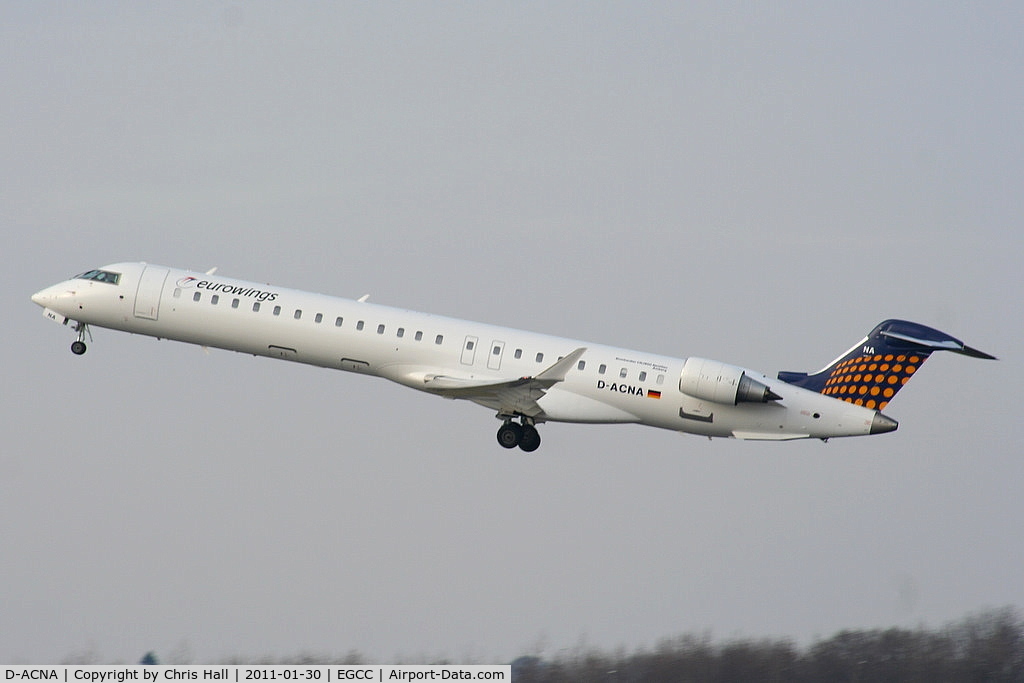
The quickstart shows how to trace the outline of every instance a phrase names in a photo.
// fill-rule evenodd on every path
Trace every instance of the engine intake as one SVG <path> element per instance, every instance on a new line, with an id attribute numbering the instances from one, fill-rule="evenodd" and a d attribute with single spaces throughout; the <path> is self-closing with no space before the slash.
<path id="1" fill-rule="evenodd" d="M 680 376 L 679 387 L 682 392 L 697 398 L 723 404 L 735 405 L 742 402 L 764 403 L 782 399 L 779 395 L 775 394 L 768 386 L 747 376 L 744 369 L 717 361 L 694 357 L 690 357 L 685 362 Z"/>

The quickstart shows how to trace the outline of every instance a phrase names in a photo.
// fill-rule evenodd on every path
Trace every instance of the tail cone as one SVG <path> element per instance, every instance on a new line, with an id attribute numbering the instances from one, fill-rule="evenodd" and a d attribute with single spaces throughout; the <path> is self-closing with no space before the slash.
<path id="1" fill-rule="evenodd" d="M 870 434 L 877 434 L 895 431 L 898 427 L 898 422 L 886 416 L 877 410 L 870 426 Z"/>

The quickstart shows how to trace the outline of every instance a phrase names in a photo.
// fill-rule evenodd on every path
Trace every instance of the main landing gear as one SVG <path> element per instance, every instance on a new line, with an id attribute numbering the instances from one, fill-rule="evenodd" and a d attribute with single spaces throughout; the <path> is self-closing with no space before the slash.
<path id="1" fill-rule="evenodd" d="M 88 326 L 84 323 L 78 322 L 74 328 L 78 334 L 78 339 L 72 343 L 71 348 L 72 353 L 76 355 L 82 355 L 88 350 L 84 340 L 87 333 L 89 336 L 91 341 L 91 334 L 88 330 Z"/>
<path id="2" fill-rule="evenodd" d="M 521 424 L 506 420 L 497 432 L 497 441 L 503 447 L 509 449 L 517 447 L 526 452 L 534 451 L 539 447 L 541 440 L 540 436 L 535 426 L 524 418 Z"/>

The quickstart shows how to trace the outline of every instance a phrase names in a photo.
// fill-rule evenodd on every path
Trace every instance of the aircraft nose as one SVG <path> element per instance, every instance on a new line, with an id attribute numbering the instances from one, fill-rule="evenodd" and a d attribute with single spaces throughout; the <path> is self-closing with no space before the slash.
<path id="1" fill-rule="evenodd" d="M 45 308 L 51 308 L 56 309 L 60 303 L 60 299 L 68 297 L 71 293 L 66 283 L 61 283 L 46 288 L 37 292 L 31 296 L 31 300 L 38 305 Z"/>

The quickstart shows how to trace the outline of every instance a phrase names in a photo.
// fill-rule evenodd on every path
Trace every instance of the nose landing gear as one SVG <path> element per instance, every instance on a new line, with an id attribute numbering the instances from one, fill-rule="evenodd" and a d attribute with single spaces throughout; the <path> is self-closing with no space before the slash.
<path id="1" fill-rule="evenodd" d="M 504 422 L 497 432 L 497 441 L 503 447 L 509 449 L 517 447 L 526 452 L 535 451 L 540 445 L 541 439 L 537 428 L 524 417 L 521 424 L 517 424 L 509 419 Z"/>
<path id="2" fill-rule="evenodd" d="M 78 334 L 78 339 L 72 343 L 71 348 L 72 353 L 76 355 L 82 355 L 88 350 L 84 340 L 87 333 L 91 341 L 92 338 L 87 325 L 79 321 L 74 328 Z"/>

